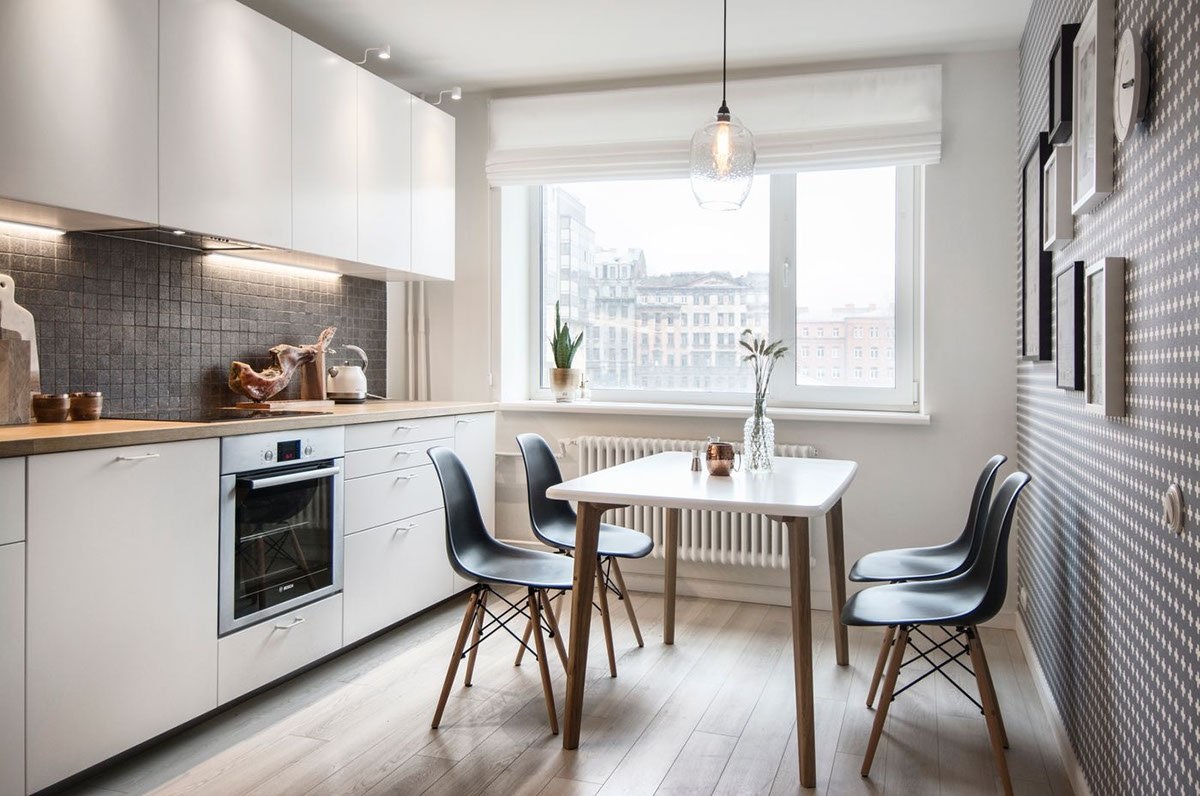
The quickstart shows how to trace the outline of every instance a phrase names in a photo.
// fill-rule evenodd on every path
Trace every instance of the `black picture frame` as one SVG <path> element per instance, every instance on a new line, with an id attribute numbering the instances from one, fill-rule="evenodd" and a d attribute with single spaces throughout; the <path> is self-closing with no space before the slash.
<path id="1" fill-rule="evenodd" d="M 1049 141 L 1053 144 L 1064 144 L 1070 141 L 1072 136 L 1073 62 L 1073 43 L 1081 25 L 1076 23 L 1062 25 L 1059 34 L 1051 50 L 1048 63 L 1049 81 L 1048 101 L 1049 121 Z"/>
<path id="2" fill-rule="evenodd" d="M 1057 366 L 1056 387 L 1073 391 L 1084 391 L 1085 383 L 1084 307 L 1084 278 L 1085 262 L 1076 261 L 1063 268 L 1055 274 L 1056 325 L 1055 330 Z"/>
<path id="3" fill-rule="evenodd" d="M 1022 358 L 1046 361 L 1052 360 L 1051 319 L 1052 300 L 1051 289 L 1053 254 L 1044 250 L 1042 235 L 1043 205 L 1045 198 L 1043 189 L 1044 167 L 1052 150 L 1046 132 L 1040 132 L 1034 144 L 1023 159 L 1021 169 L 1021 244 L 1020 248 L 1022 297 Z"/>

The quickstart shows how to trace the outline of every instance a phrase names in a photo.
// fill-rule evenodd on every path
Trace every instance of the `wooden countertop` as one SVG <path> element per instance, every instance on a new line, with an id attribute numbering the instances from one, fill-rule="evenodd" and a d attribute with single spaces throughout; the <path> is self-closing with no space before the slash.
<path id="1" fill-rule="evenodd" d="M 0 458 L 90 449 L 230 436 L 262 432 L 278 431 L 496 411 L 498 404 L 485 402 L 370 401 L 360 405 L 337 405 L 331 414 L 207 423 L 108 419 L 0 427 Z"/>

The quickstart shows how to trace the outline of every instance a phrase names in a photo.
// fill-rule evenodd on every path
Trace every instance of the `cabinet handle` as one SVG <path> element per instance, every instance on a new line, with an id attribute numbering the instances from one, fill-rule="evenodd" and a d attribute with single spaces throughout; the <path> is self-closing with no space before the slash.
<path id="1" fill-rule="evenodd" d="M 455 420 L 457 424 L 471 424 L 476 422 L 476 418 L 459 418 Z"/>
<path id="2" fill-rule="evenodd" d="M 117 461 L 131 462 L 142 461 L 161 457 L 159 453 L 147 453 L 145 454 L 131 456 L 123 455 L 118 455 L 116 458 Z"/>
<path id="3" fill-rule="evenodd" d="M 401 526 L 397 526 L 394 532 L 394 536 L 402 532 L 406 533 L 416 528 L 416 524 L 408 524 Z"/>
<path id="4" fill-rule="evenodd" d="M 412 480 L 416 476 L 403 474 L 396 476 L 396 481 L 402 481 L 400 480 L 407 481 Z"/>
<path id="5" fill-rule="evenodd" d="M 282 630 L 288 630 L 306 621 L 304 617 L 300 616 L 296 616 L 288 625 L 274 625 L 275 629 Z"/>
<path id="6" fill-rule="evenodd" d="M 395 452 L 395 458 L 398 458 L 402 456 L 411 456 L 413 453 L 413 451 L 407 450 L 403 450 Z"/>
<path id="7" fill-rule="evenodd" d="M 417 427 L 408 425 L 397 425 L 394 430 L 394 433 L 398 433 L 401 431 L 406 431 L 413 430 Z"/>

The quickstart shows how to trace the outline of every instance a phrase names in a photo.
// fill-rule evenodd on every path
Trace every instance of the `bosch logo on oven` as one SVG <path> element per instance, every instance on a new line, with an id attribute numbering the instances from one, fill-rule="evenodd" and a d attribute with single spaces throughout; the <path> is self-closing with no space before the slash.
<path id="1" fill-rule="evenodd" d="M 278 587 L 278 592 L 281 593 L 288 591 L 294 588 L 295 583 L 289 583 Z"/>

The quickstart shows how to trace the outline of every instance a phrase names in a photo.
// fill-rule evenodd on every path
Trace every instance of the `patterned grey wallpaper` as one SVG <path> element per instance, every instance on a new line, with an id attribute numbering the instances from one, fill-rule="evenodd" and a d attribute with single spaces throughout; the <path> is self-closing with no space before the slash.
<path id="1" fill-rule="evenodd" d="M 1082 393 L 1056 390 L 1054 364 L 1023 361 L 1018 365 L 1018 452 L 1021 466 L 1034 476 L 1019 524 L 1019 584 L 1027 594 L 1022 613 L 1063 715 L 1076 754 L 1094 794 L 1200 794 L 1200 527 L 1195 507 L 1200 507 L 1200 125 L 1200 0 L 1115 0 L 1116 30 L 1146 31 L 1153 83 L 1147 123 L 1116 149 L 1114 194 L 1087 216 L 1076 219 L 1075 240 L 1055 257 L 1055 264 L 1113 256 L 1127 257 L 1126 365 L 1127 417 L 1109 420 L 1084 413 Z M 1020 48 L 1020 151 L 1024 152 L 1047 123 L 1047 58 L 1060 24 L 1082 20 L 1087 0 L 1035 0 Z M 1160 494 L 1171 481 L 1179 481 L 1190 506 L 1185 534 L 1178 538 L 1159 523 Z"/>
<path id="2" fill-rule="evenodd" d="M 215 264 L 192 252 L 78 233 L 55 238 L 0 233 L 0 273 L 10 274 L 15 281 L 17 301 L 35 315 L 44 392 L 99 390 L 105 394 L 105 416 L 178 410 L 185 412 L 205 411 L 237 400 L 225 385 L 229 362 L 237 358 L 262 368 L 267 362 L 266 350 L 277 343 L 311 343 L 326 325 L 338 326 L 337 341 L 359 345 L 382 367 L 386 338 L 386 288 L 382 282 L 347 277 L 334 281 Z M 296 397 L 298 382 L 280 397 Z M 382 379 L 383 367 L 378 368 L 374 381 Z"/>

